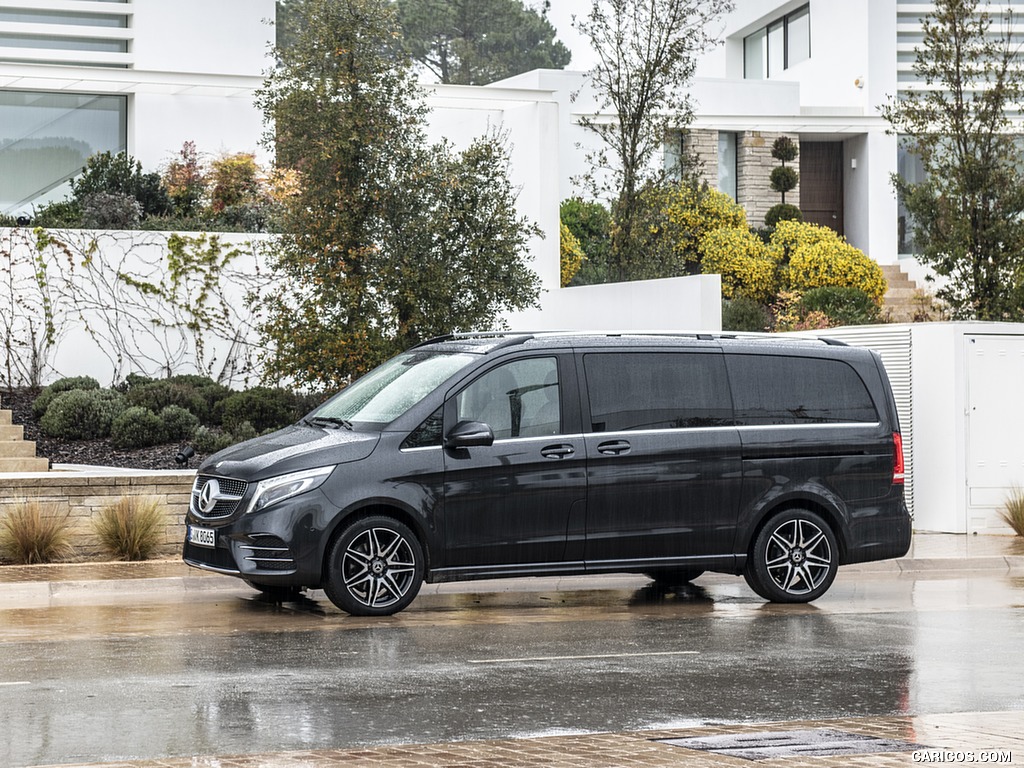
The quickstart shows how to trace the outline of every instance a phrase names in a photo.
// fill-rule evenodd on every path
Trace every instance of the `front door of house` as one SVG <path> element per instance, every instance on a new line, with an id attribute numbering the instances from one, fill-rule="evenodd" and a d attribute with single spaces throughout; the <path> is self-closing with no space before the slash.
<path id="1" fill-rule="evenodd" d="M 843 156 L 843 144 L 839 142 L 815 142 L 801 141 L 799 158 L 800 178 L 800 208 L 805 221 L 829 227 L 840 235 L 844 235 Z"/>

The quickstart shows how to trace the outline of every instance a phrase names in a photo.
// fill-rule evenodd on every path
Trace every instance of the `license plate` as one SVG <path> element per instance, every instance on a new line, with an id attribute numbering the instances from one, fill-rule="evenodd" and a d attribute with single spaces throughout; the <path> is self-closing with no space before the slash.
<path id="1" fill-rule="evenodd" d="M 215 529 L 197 527 L 193 526 L 189 526 L 188 531 L 188 539 L 189 543 L 198 546 L 214 548 L 216 545 L 216 533 Z"/>

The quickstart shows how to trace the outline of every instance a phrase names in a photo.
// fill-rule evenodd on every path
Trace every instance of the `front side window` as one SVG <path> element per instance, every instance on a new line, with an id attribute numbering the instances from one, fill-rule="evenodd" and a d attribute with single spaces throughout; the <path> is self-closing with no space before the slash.
<path id="1" fill-rule="evenodd" d="M 473 421 L 490 425 L 496 439 L 553 435 L 561 432 L 561 407 L 557 359 L 553 357 L 543 357 L 518 360 L 504 364 L 484 374 L 456 396 L 456 421 Z"/>
<path id="2" fill-rule="evenodd" d="M 411 350 L 395 357 L 355 381 L 311 414 L 311 418 L 342 420 L 352 424 L 378 428 L 395 420 L 430 394 L 446 380 L 478 358 L 474 355 L 465 353 L 447 353 L 419 350 Z"/>
<path id="3" fill-rule="evenodd" d="M 732 423 L 732 407 L 724 363 L 720 353 L 596 353 L 583 356 L 591 414 L 591 432 L 603 432 L 724 426 Z"/>
<path id="4" fill-rule="evenodd" d="M 876 423 L 879 417 L 864 382 L 852 367 L 843 361 L 815 358 L 757 355 L 729 355 L 727 365 L 732 386 L 737 425 L 754 426 L 829 423 Z"/>

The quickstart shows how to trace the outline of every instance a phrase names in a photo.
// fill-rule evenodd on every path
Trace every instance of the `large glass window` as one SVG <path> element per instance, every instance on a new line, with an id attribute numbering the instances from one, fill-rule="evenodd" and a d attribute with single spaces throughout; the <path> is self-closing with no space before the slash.
<path id="1" fill-rule="evenodd" d="M 920 158 L 901 143 L 898 149 L 898 175 L 905 181 L 912 184 L 920 183 L 926 180 L 926 174 Z M 898 229 L 898 254 L 911 254 L 916 252 L 915 248 L 912 217 L 906 208 L 902 195 L 898 195 L 897 203 Z"/>
<path id="2" fill-rule="evenodd" d="M 31 214 L 32 207 L 65 197 L 68 181 L 83 168 L 88 157 L 102 151 L 118 152 L 126 150 L 126 121 L 127 101 L 125 96 L 15 91 L 0 91 L 0 212 L 11 214 Z"/>
<path id="3" fill-rule="evenodd" d="M 767 79 L 809 58 L 811 53 L 809 5 L 806 5 L 761 28 L 744 38 L 744 78 L 749 79 Z"/>
<path id="4" fill-rule="evenodd" d="M 759 355 L 729 355 L 727 361 L 735 406 L 736 424 L 756 426 L 825 423 L 874 423 L 878 421 L 877 412 L 865 385 L 857 373 L 845 362 L 825 359 Z"/>
<path id="5" fill-rule="evenodd" d="M 585 355 L 584 360 L 591 414 L 591 432 L 601 432 L 722 426 L 732 424 L 732 408 L 725 368 L 721 354 L 690 353 L 597 353 Z"/>
<path id="6" fill-rule="evenodd" d="M 737 134 L 732 132 L 718 132 L 718 190 L 727 194 L 735 201 L 737 194 Z"/>

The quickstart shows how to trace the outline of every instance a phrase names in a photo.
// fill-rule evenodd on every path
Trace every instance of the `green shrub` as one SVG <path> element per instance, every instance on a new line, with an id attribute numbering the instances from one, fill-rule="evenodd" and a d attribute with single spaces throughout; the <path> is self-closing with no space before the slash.
<path id="1" fill-rule="evenodd" d="M 564 223 L 560 225 L 560 286 L 567 287 L 579 271 L 586 258 L 579 241 Z"/>
<path id="2" fill-rule="evenodd" d="M 113 557 L 123 560 L 135 561 L 148 559 L 161 543 L 167 523 L 166 509 L 159 499 L 139 496 L 126 496 L 103 508 L 92 523 L 103 550 Z"/>
<path id="3" fill-rule="evenodd" d="M 296 397 L 288 390 L 257 387 L 246 391 L 233 393 L 221 402 L 222 422 L 227 431 L 236 433 L 243 422 L 249 422 L 257 433 L 286 426 L 296 420 Z"/>
<path id="4" fill-rule="evenodd" d="M 570 284 L 577 285 L 595 284 L 608 282 L 611 278 L 609 274 L 609 262 L 611 247 L 611 217 L 609 211 L 598 202 L 588 202 L 578 198 L 571 198 L 563 201 L 560 206 L 560 220 L 578 241 L 586 259 Z"/>
<path id="5" fill-rule="evenodd" d="M 727 194 L 707 187 L 697 188 L 683 184 L 675 189 L 667 201 L 665 211 L 668 222 L 665 235 L 672 239 L 674 248 L 685 261 L 697 263 L 703 261 L 705 239 L 718 230 L 748 230 L 745 210 Z M 728 235 L 732 238 L 743 237 L 739 235 Z M 712 271 L 704 269 L 705 273 Z"/>
<path id="6" fill-rule="evenodd" d="M 65 377 L 44 388 L 40 394 L 33 402 L 33 413 L 37 419 L 41 418 L 54 398 L 61 393 L 74 390 L 96 390 L 100 388 L 99 382 L 94 378 L 87 376 L 83 377 Z"/>
<path id="7" fill-rule="evenodd" d="M 17 226 L 17 217 L 8 214 L 0 213 L 0 227 L 7 228 L 13 228 Z"/>
<path id="8" fill-rule="evenodd" d="M 110 437 L 115 448 L 122 449 L 132 449 L 161 444 L 167 441 L 164 424 L 160 416 L 149 409 L 141 406 L 131 406 L 125 410 L 114 419 L 110 429 Z"/>
<path id="9" fill-rule="evenodd" d="M 69 558 L 74 553 L 69 538 L 70 524 L 69 520 L 70 510 L 62 514 L 54 504 L 45 505 L 35 501 L 17 503 L 0 521 L 0 551 L 5 559 L 20 564 L 45 563 Z"/>
<path id="10" fill-rule="evenodd" d="M 799 301 L 799 312 L 804 316 L 816 311 L 828 316 L 831 326 L 872 324 L 880 321 L 880 308 L 862 289 L 845 286 L 824 286 L 807 291 Z"/>
<path id="11" fill-rule="evenodd" d="M 163 424 L 163 431 L 166 440 L 189 440 L 200 423 L 199 419 L 189 411 L 177 405 L 168 405 L 160 411 L 159 417 Z"/>
<path id="12" fill-rule="evenodd" d="M 194 414 L 202 423 L 210 418 L 211 409 L 207 399 L 190 384 L 177 382 L 170 379 L 160 379 L 139 384 L 130 388 L 125 395 L 127 401 L 130 405 L 144 407 L 157 414 L 169 405 L 179 406 Z"/>
<path id="13" fill-rule="evenodd" d="M 79 228 L 81 224 L 81 210 L 77 202 L 65 200 L 50 203 L 35 211 L 32 220 L 33 226 L 48 228 Z"/>
<path id="14" fill-rule="evenodd" d="M 171 203 L 158 173 L 143 173 L 141 164 L 125 152 L 116 153 L 100 152 L 88 158 L 82 173 L 71 181 L 73 199 L 83 208 L 90 195 L 97 193 L 117 194 L 134 198 L 141 208 L 143 215 L 164 215 L 171 212 Z"/>
<path id="15" fill-rule="evenodd" d="M 113 421 L 124 409 L 123 398 L 117 391 L 105 389 L 95 390 L 73 390 L 61 393 L 54 397 L 39 422 L 41 430 L 48 436 L 70 439 L 95 439 L 109 436 Z"/>
<path id="16" fill-rule="evenodd" d="M 768 309 L 760 303 L 741 294 L 737 294 L 730 300 L 723 300 L 722 313 L 722 331 L 757 332 L 764 332 L 769 330 L 771 319 Z"/>
<path id="17" fill-rule="evenodd" d="M 799 208 L 791 204 L 781 203 L 773 206 L 766 212 L 764 223 L 766 228 L 774 228 L 779 221 L 787 220 L 796 221 L 802 221 L 802 214 Z"/>
<path id="18" fill-rule="evenodd" d="M 826 286 L 841 286 L 859 288 L 875 302 L 879 304 L 887 288 L 887 283 L 879 265 L 858 249 L 849 244 L 830 228 L 807 223 L 792 221 L 779 221 L 775 228 L 769 249 L 776 262 L 783 265 L 782 284 L 785 288 L 803 294 L 814 288 Z"/>
<path id="19" fill-rule="evenodd" d="M 755 301 L 769 301 L 776 288 L 776 267 L 763 243 L 747 227 L 739 228 L 719 228 L 708 233 L 701 241 L 700 249 L 703 253 L 701 270 L 706 274 L 720 274 L 722 282 L 722 296 L 727 299 L 732 298 L 738 292 Z"/>

